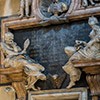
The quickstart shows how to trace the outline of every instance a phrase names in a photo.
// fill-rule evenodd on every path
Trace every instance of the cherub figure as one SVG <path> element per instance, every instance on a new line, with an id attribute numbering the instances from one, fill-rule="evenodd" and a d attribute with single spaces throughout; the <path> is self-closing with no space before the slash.
<path id="1" fill-rule="evenodd" d="M 13 67 L 20 68 L 24 69 L 24 71 L 28 77 L 27 81 L 28 85 L 27 83 L 27 89 L 33 88 L 31 89 L 36 90 L 36 87 L 35 89 L 34 85 L 36 82 L 36 81 L 40 79 L 41 80 L 46 80 L 46 76 L 42 73 L 40 73 L 46 69 L 41 65 L 35 62 L 34 60 L 27 56 L 27 57 L 25 56 L 26 52 L 26 50 L 28 47 L 30 43 L 29 39 L 27 39 L 24 43 L 24 47 L 23 51 L 13 40 L 14 40 L 14 36 L 11 32 L 7 32 L 6 34 L 5 32 L 5 38 L 4 42 L 1 42 L 0 44 L 0 48 L 3 53 L 4 57 L 3 66 L 6 67 Z M 35 80 L 32 80 L 33 78 Z M 31 80 L 29 80 L 30 78 Z"/>
<path id="2" fill-rule="evenodd" d="M 33 17 L 32 13 L 32 4 L 33 0 L 20 0 L 20 18 L 23 18 L 25 14 L 26 17 L 30 17 L 30 16 Z"/>
<path id="3" fill-rule="evenodd" d="M 68 86 L 66 87 L 69 88 L 70 88 L 75 85 L 75 82 L 79 80 L 81 75 L 81 73 L 80 69 L 74 67 L 72 61 L 76 61 L 75 60 L 79 61 L 82 60 L 80 61 L 89 60 L 96 59 L 94 60 L 100 59 L 100 27 L 96 24 L 98 24 L 98 20 L 94 17 L 90 17 L 88 22 L 92 29 L 92 31 L 91 31 L 89 36 L 91 39 L 87 44 L 86 42 L 77 40 L 76 43 L 80 46 L 76 48 L 77 47 L 67 47 L 66 46 L 65 51 L 70 57 L 69 61 L 63 66 L 64 71 L 70 75 L 70 82 Z M 83 44 L 84 44 L 84 46 L 80 45 Z"/>

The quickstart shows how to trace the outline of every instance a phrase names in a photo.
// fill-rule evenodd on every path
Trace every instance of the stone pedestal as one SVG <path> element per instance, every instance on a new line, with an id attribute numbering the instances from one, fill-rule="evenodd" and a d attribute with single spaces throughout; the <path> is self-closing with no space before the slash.
<path id="1" fill-rule="evenodd" d="M 86 78 L 88 84 L 91 92 L 92 98 L 92 100 L 98 100 L 98 96 L 100 96 L 100 60 L 94 60 L 88 61 L 89 60 L 85 61 L 74 61 L 73 63 L 76 68 L 77 68 L 77 67 L 82 69 L 82 72 L 83 70 L 86 74 L 87 75 Z"/>
<path id="2" fill-rule="evenodd" d="M 0 68 L 0 84 L 5 84 L 12 83 L 12 87 L 15 89 L 17 96 L 18 99 L 21 100 L 26 100 L 26 91 L 24 83 L 25 75 L 22 68 L 13 68 L 9 67 L 11 68 Z M 13 98 L 14 96 L 13 97 L 11 93 L 11 95 L 7 94 L 9 98 Z M 5 97 L 3 91 L 2 94 L 3 95 L 2 98 L 4 98 Z M 14 99 L 3 99 L 6 100 L 16 100 Z M 3 89 L 5 88 L 1 87 L 1 89 Z M 0 94 L 1 92 L 1 91 L 0 89 Z M 0 100 L 2 100 L 1 98 Z"/>

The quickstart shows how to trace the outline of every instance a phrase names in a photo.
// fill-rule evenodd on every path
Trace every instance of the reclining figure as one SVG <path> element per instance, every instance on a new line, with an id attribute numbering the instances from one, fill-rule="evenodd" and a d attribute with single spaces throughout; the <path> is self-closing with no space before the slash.
<path id="1" fill-rule="evenodd" d="M 76 44 L 77 45 L 79 46 L 73 47 L 67 47 L 66 46 L 65 51 L 70 57 L 69 61 L 63 66 L 63 68 L 66 73 L 70 75 L 70 82 L 68 86 L 66 87 L 69 88 L 70 88 L 75 85 L 75 82 L 79 80 L 81 75 L 81 73 L 80 69 L 74 67 L 73 63 L 71 62 L 74 61 L 82 61 L 86 60 L 84 61 L 89 60 L 99 60 L 100 58 L 100 27 L 96 24 L 98 24 L 98 20 L 94 17 L 90 17 L 88 22 L 92 29 L 92 30 L 89 35 L 89 37 L 92 39 L 87 43 L 83 41 L 78 41 L 77 39 Z M 81 45 L 82 44 L 84 44 L 84 46 Z M 80 43 L 80 46 L 79 45 Z"/>
<path id="2" fill-rule="evenodd" d="M 26 89 L 30 89 L 32 88 L 33 90 L 37 90 L 34 86 L 34 85 L 36 82 L 36 81 L 40 79 L 41 80 L 46 80 L 46 76 L 42 73 L 40 73 L 46 69 L 41 65 L 35 62 L 34 60 L 27 56 L 25 56 L 26 50 L 28 47 L 30 43 L 29 39 L 27 39 L 24 43 L 24 48 L 22 51 L 21 48 L 12 40 L 14 40 L 14 36 L 11 32 L 7 32 L 6 34 L 5 32 L 5 40 L 0 43 L 0 48 L 3 53 L 4 57 L 4 61 L 2 63 L 4 64 L 2 64 L 5 68 L 12 67 L 20 68 L 24 69 L 25 74 L 29 77 L 27 79 L 27 83 L 28 83 L 26 87 L 28 88 Z"/>

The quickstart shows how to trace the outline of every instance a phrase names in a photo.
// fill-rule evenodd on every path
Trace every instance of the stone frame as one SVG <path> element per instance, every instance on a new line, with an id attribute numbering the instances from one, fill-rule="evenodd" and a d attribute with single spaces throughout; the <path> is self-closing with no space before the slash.
<path id="1" fill-rule="evenodd" d="M 8 32 L 10 28 L 11 29 L 15 30 L 22 29 L 30 28 L 34 27 L 32 28 L 37 27 L 43 27 L 49 25 L 51 25 L 50 21 L 46 23 L 42 23 L 42 24 L 40 23 L 44 21 L 43 20 L 47 18 L 48 17 L 46 17 L 40 12 L 40 8 L 41 0 L 34 0 L 33 4 L 34 6 L 33 12 L 35 16 L 34 18 L 25 18 L 21 19 L 17 16 L 8 18 L 2 20 L 1 27 L 1 37 L 2 41 L 3 41 L 5 37 L 4 36 L 5 32 Z M 70 5 L 69 9 L 65 15 L 66 20 L 67 20 L 69 21 L 65 21 L 62 23 L 66 23 L 64 22 L 68 23 L 72 21 L 85 19 L 92 15 L 100 15 L 100 4 L 97 5 L 93 7 L 88 6 L 90 7 L 86 8 L 81 7 L 81 0 L 72 0 L 71 4 Z M 86 97 L 87 90 L 82 88 L 78 89 L 77 87 L 76 89 L 66 90 L 67 89 L 55 90 L 49 90 L 34 92 L 29 92 L 29 98 L 32 94 L 34 94 L 32 95 L 37 94 L 38 96 L 44 93 L 49 96 L 47 97 L 49 97 L 51 92 L 52 93 L 61 93 L 65 92 L 65 93 L 69 92 L 74 93 L 72 94 L 78 97 L 78 100 L 83 100 L 87 100 L 87 96 L 86 99 L 84 99 L 84 94 Z M 0 53 L 0 65 L 1 65 L 4 58 L 3 57 L 1 51 Z M 58 24 L 63 22 L 61 21 L 58 22 L 53 24 Z M 71 94 L 70 98 L 72 96 Z M 29 100 L 31 100 L 30 98 Z M 81 98 L 83 99 L 80 99 Z"/>
<path id="2" fill-rule="evenodd" d="M 42 100 L 47 100 L 48 97 L 50 100 L 52 99 L 55 100 L 53 99 L 57 100 L 57 97 L 61 98 L 61 99 L 58 100 L 62 100 L 63 97 L 64 100 L 66 97 L 66 100 L 70 100 L 68 99 L 72 100 L 71 99 L 75 100 L 73 99 L 77 100 L 75 99 L 80 100 L 88 100 L 87 95 L 87 89 L 85 88 L 75 88 L 68 90 L 69 89 L 65 89 L 51 90 L 46 90 L 34 92 L 29 92 L 28 95 L 28 100 L 41 100 L 41 99 L 38 98 L 44 98 Z"/>
<path id="3" fill-rule="evenodd" d="M 81 0 L 72 0 L 72 2 L 67 13 L 66 12 L 66 17 L 68 17 L 70 21 L 77 20 L 82 20 L 80 19 L 84 18 L 82 19 L 87 18 L 92 15 L 100 15 L 100 4 L 98 4 L 94 6 L 89 6 L 86 8 L 82 7 L 81 2 Z"/>

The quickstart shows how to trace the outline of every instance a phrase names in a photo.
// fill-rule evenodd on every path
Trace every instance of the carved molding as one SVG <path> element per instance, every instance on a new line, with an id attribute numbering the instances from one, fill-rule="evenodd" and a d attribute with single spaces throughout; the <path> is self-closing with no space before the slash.
<path id="1" fill-rule="evenodd" d="M 40 11 L 40 7 L 42 0 L 34 0 L 33 4 L 32 4 L 34 8 L 33 7 L 33 12 L 34 16 L 38 19 L 42 19 L 46 18 Z"/>
<path id="2" fill-rule="evenodd" d="M 40 0 L 34 0 L 33 4 L 34 8 L 33 7 L 33 12 L 35 16 L 34 18 L 25 18 L 21 19 L 17 17 L 19 16 L 15 17 L 12 17 L 2 20 L 2 24 L 1 28 L 2 28 L 1 36 L 2 40 L 4 40 L 4 36 L 5 32 L 6 32 L 10 29 L 11 29 L 15 30 L 20 29 L 35 27 L 39 27 L 49 25 L 52 23 L 48 22 L 45 24 L 45 21 L 44 23 L 40 23 L 44 21 L 43 20 L 47 18 L 48 17 L 46 17 L 42 14 L 40 10 L 40 6 L 42 1 Z M 65 14 L 66 18 L 69 18 L 67 19 L 71 21 L 76 20 L 78 20 L 82 18 L 85 18 L 92 15 L 100 15 L 100 6 L 99 4 L 95 6 L 92 7 L 90 6 L 86 8 L 83 8 L 81 5 L 81 0 L 72 0 L 71 5 L 70 3 L 69 9 L 66 14 L 66 16 Z M 3 58 L 2 57 L 2 53 L 1 56 L 1 62 Z M 58 24 L 56 23 L 54 22 L 54 24 Z M 61 23 L 60 20 L 59 23 Z"/>
<path id="3" fill-rule="evenodd" d="M 44 22 L 45 19 L 51 19 L 47 17 L 42 14 L 40 10 L 40 6 L 42 1 L 40 0 L 34 0 L 33 4 L 32 5 L 34 6 L 33 11 L 33 13 L 35 17 L 31 18 L 26 18 L 20 19 L 17 15 L 16 17 L 12 17 L 2 20 L 2 24 L 1 28 L 2 28 L 1 32 L 2 30 L 1 35 L 2 41 L 4 40 L 4 36 L 5 32 L 8 32 L 10 28 L 11 29 L 15 30 L 28 28 L 35 27 L 42 27 L 47 25 L 51 25 L 51 23 L 52 25 L 51 20 L 47 22 Z M 86 18 L 92 15 L 100 15 L 100 6 L 99 4 L 95 6 L 92 7 L 90 6 L 86 8 L 83 8 L 81 5 L 81 0 L 72 0 L 71 4 L 70 4 L 69 8 L 64 17 L 65 19 L 66 20 L 62 20 L 62 19 L 57 22 L 56 23 L 54 18 L 53 21 L 54 19 L 54 23 L 52 24 L 57 24 L 61 23 L 70 22 L 76 20 L 81 20 L 82 18 Z M 95 66 L 99 66 L 98 69 L 100 66 L 100 61 L 98 62 L 96 62 L 96 64 L 92 62 L 93 63 L 89 62 L 91 63 L 88 62 L 88 64 L 86 63 L 76 63 L 78 64 L 74 66 L 77 67 L 79 67 L 83 65 L 83 67 L 85 67 L 90 66 L 88 67 L 89 69 L 92 65 L 92 70 L 94 66 L 95 69 Z M 2 65 L 3 58 L 2 53 L 1 56 L 1 63 Z M 25 92 L 23 88 L 22 90 L 23 90 L 22 92 L 24 96 L 26 92 L 26 90 Z M 22 84 L 23 83 L 19 83 L 19 88 L 21 88 Z M 86 71 L 86 73 L 89 73 L 90 75 L 91 71 L 90 73 Z M 12 85 L 16 86 L 16 82 L 15 84 Z M 87 69 L 83 69 L 84 71 Z M 94 91 L 91 89 L 90 87 L 91 91 Z M 7 80 L 6 80 L 6 81 L 10 82 Z M 93 73 L 94 75 L 94 70 Z M 20 93 L 19 96 L 20 98 Z M 3 75 L 2 77 L 4 77 Z"/>
<path id="4" fill-rule="evenodd" d="M 91 95 L 94 96 L 98 96 L 99 95 L 100 97 L 100 87 L 99 89 L 100 85 L 100 74 L 96 74 L 98 75 L 87 75 L 87 77 L 86 78 L 89 85 L 91 91 Z"/>
<path id="5" fill-rule="evenodd" d="M 69 99 L 73 100 L 71 99 L 75 100 L 73 99 L 78 100 L 88 100 L 87 95 L 87 89 L 85 88 L 75 88 L 68 90 L 65 89 L 59 90 L 60 89 L 56 90 L 48 90 L 33 92 L 29 92 L 28 97 L 29 100 L 35 100 L 33 99 L 40 100 L 48 100 L 46 99 L 51 100 L 58 100 L 59 97 L 60 100 L 64 99 L 69 100 Z"/>
<path id="6" fill-rule="evenodd" d="M 99 89 L 100 85 L 100 60 L 92 60 L 88 61 L 90 60 L 86 61 L 87 60 L 83 61 L 73 61 L 74 67 L 79 68 L 81 68 L 86 74 L 86 79 L 90 89 L 92 97 L 92 100 L 98 100 L 98 96 L 100 96 L 100 87 Z"/>
<path id="7" fill-rule="evenodd" d="M 86 8 L 82 7 L 81 2 L 81 0 L 72 0 L 72 2 L 69 9 L 70 10 L 66 13 L 66 17 L 68 17 L 70 21 L 71 20 L 78 20 L 79 19 L 88 17 L 92 15 L 100 15 L 100 5 L 98 5 L 91 7 L 91 6 Z"/>
<path id="8" fill-rule="evenodd" d="M 92 15 L 100 15 L 100 4 L 94 6 L 90 6 L 86 8 L 82 7 L 81 2 L 81 0 L 72 0 L 71 4 L 70 4 L 69 8 L 64 17 L 66 19 L 60 19 L 57 23 L 54 18 L 53 20 L 53 23 L 50 22 L 52 21 L 44 22 L 45 19 L 49 19 L 47 20 L 51 19 L 47 17 L 42 14 L 40 10 L 41 8 L 40 6 L 43 1 L 41 0 L 34 0 L 33 4 L 32 2 L 33 8 L 33 12 L 31 13 L 33 13 L 35 17 L 33 18 L 26 18 L 20 19 L 17 15 L 16 17 L 12 17 L 2 20 L 2 37 L 5 32 L 5 29 L 7 32 L 8 28 L 15 29 L 20 29 L 32 27 L 42 26 L 46 26 L 47 25 L 60 23 L 69 22 L 76 20 L 81 20 L 83 18 L 87 18 Z"/>
<path id="9" fill-rule="evenodd" d="M 85 18 L 90 16 L 93 15 L 100 15 L 100 4 L 98 4 L 94 6 L 90 6 L 86 8 L 82 7 L 81 2 L 81 0 L 72 0 L 68 10 L 66 13 L 65 17 L 69 19 L 70 20 L 79 20 L 79 18 L 82 19 L 80 18 Z M 42 21 L 45 17 L 46 18 L 40 11 L 40 6 L 42 1 L 40 0 L 36 0 L 38 1 L 34 1 L 35 7 L 34 5 L 35 10 L 34 8 L 34 14 L 41 18 Z"/>
<path id="10" fill-rule="evenodd" d="M 100 4 L 99 3 L 94 6 L 89 6 L 86 8 L 82 7 L 81 0 L 72 0 L 68 10 L 65 15 L 66 19 L 70 20 L 70 21 L 74 20 L 78 20 L 82 18 L 86 18 L 92 15 L 100 15 Z M 34 15 L 42 20 L 45 20 L 43 19 L 48 18 L 42 14 L 40 10 L 40 7 L 42 0 L 34 0 L 33 4 L 34 6 Z"/>

